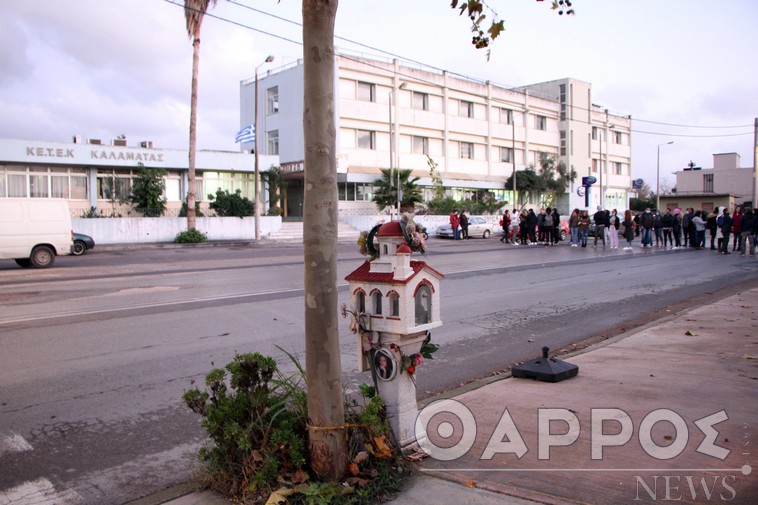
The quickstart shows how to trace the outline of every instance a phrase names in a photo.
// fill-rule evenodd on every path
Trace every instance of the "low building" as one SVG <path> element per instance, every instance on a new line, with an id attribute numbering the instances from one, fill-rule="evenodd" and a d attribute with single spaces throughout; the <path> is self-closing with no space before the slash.
<path id="1" fill-rule="evenodd" d="M 736 206 L 743 206 L 752 207 L 754 193 L 756 172 L 754 167 L 741 167 L 741 156 L 736 153 L 713 154 L 713 168 L 704 169 L 692 163 L 676 173 L 676 185 L 670 194 L 660 196 L 661 208 L 686 208 L 690 207 L 701 210 L 711 211 L 718 207 L 727 207 L 732 209 Z"/>
<path id="2" fill-rule="evenodd" d="M 91 213 L 107 216 L 127 216 L 136 214 L 127 202 L 131 189 L 131 180 L 140 171 L 140 166 L 162 168 L 167 171 L 166 180 L 167 216 L 177 216 L 187 195 L 189 164 L 188 150 L 160 149 L 149 141 L 143 141 L 135 145 L 128 145 L 127 140 L 121 137 L 104 144 L 100 139 L 85 139 L 75 136 L 70 143 L 29 140 L 0 139 L 0 198 L 12 197 L 27 198 L 62 198 L 67 200 L 74 216 L 82 216 Z M 254 199 L 254 156 L 248 152 L 212 151 L 197 151 L 196 168 L 196 197 L 207 209 L 208 193 L 213 194 L 219 189 L 235 192 L 238 188 L 246 198 Z M 261 173 L 278 164 L 277 156 L 261 156 L 259 164 Z"/>

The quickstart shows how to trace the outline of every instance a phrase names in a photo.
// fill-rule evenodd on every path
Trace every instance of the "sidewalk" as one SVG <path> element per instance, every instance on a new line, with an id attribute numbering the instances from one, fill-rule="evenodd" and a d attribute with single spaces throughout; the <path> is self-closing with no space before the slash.
<path id="1" fill-rule="evenodd" d="M 428 457 L 419 464 L 420 473 L 392 503 L 397 505 L 442 504 L 525 505 L 531 503 L 612 505 L 662 502 L 758 504 L 758 356 L 758 287 L 695 309 L 687 310 L 630 332 L 564 360 L 579 366 L 579 376 L 555 384 L 508 377 L 454 397 L 474 415 L 476 432 L 471 449 L 450 462 Z M 432 403 L 442 411 L 426 426 L 430 439 L 442 447 L 444 440 L 434 433 L 453 431 L 445 445 L 454 445 L 474 426 L 457 421 L 448 414 L 452 401 Z M 190 493 L 168 502 L 172 505 L 220 505 L 226 502 L 211 492 Z M 490 460 L 481 458 L 486 447 L 495 448 Z"/>

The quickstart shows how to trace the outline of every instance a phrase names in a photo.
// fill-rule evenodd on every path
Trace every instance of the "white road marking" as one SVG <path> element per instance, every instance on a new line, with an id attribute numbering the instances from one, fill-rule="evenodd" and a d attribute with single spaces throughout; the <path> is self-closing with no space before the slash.
<path id="1" fill-rule="evenodd" d="M 18 486 L 4 491 L 0 491 L 0 505 L 75 505 L 83 502 L 83 500 L 76 492 L 68 490 L 61 491 L 57 491 L 52 483 L 46 479 L 39 479 L 31 482 L 26 482 Z"/>
<path id="2" fill-rule="evenodd" d="M 7 453 L 28 451 L 34 448 L 21 436 L 15 433 L 8 436 L 4 436 L 0 438 L 0 455 Z"/>

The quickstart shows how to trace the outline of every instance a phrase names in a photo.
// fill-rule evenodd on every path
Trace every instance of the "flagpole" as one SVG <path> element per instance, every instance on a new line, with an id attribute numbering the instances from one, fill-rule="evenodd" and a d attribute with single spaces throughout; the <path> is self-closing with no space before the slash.
<path id="1" fill-rule="evenodd" d="M 255 236 L 255 240 L 259 241 L 261 237 L 260 226 L 260 208 L 259 173 L 259 156 L 258 143 L 259 131 L 257 127 L 258 117 L 258 71 L 264 64 L 272 62 L 274 58 L 274 55 L 269 55 L 264 62 L 259 65 L 255 68 L 254 106 L 254 155 L 255 165 L 254 169 L 255 175 L 254 191 L 255 205 L 254 214 Z"/>

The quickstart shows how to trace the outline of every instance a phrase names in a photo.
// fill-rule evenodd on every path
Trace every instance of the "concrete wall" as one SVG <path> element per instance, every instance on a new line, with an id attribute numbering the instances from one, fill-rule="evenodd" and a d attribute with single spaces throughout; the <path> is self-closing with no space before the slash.
<path id="1" fill-rule="evenodd" d="M 174 218 L 165 217 L 161 218 L 76 218 L 71 220 L 74 231 L 92 236 L 97 244 L 116 244 L 173 242 L 176 235 L 187 229 L 186 218 Z M 254 217 L 246 217 L 241 219 L 236 217 L 203 217 L 197 218 L 196 225 L 197 229 L 207 234 L 209 240 L 254 240 L 255 234 Z M 262 238 L 266 237 L 273 232 L 281 229 L 282 222 L 280 217 L 261 216 L 260 220 Z"/>
<path id="2" fill-rule="evenodd" d="M 340 221 L 347 223 L 359 231 L 369 231 L 378 223 L 388 222 L 390 219 L 388 215 L 377 215 L 373 216 L 341 216 Z M 413 218 L 415 222 L 421 224 L 426 228 L 429 235 L 431 237 L 436 235 L 438 227 L 445 224 L 449 224 L 449 215 L 418 215 Z M 481 216 L 494 225 L 493 234 L 502 233 L 502 228 L 498 225 L 499 221 L 502 216 Z"/>

